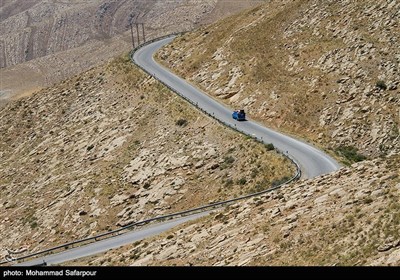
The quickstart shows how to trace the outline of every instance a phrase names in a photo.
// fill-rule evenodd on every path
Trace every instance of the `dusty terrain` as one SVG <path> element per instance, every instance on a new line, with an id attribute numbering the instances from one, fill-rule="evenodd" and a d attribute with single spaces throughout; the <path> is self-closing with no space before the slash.
<path id="1" fill-rule="evenodd" d="M 340 150 L 359 151 L 363 156 L 372 157 L 400 151 L 400 79 L 399 66 L 400 2 L 396 1 L 272 1 L 259 7 L 228 18 L 184 36 L 163 49 L 158 59 L 220 100 L 234 107 L 244 107 L 250 116 L 270 126 L 298 135 L 341 155 Z M 350 156 L 346 162 L 353 162 Z"/>
<path id="2" fill-rule="evenodd" d="M 224 127 L 196 110 L 154 80 L 135 68 L 126 55 L 109 63 L 92 69 L 53 87 L 42 90 L 31 96 L 10 103 L 0 110 L 0 224 L 2 256 L 6 254 L 5 247 L 14 250 L 22 247 L 31 252 L 122 226 L 131 222 L 204 204 L 261 190 L 294 173 L 294 168 L 289 161 L 264 145 Z"/>

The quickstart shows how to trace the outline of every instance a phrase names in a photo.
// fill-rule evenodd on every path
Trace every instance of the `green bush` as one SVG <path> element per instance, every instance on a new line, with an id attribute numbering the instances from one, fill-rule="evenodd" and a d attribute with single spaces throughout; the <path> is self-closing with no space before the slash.
<path id="1" fill-rule="evenodd" d="M 37 221 L 33 221 L 30 225 L 31 228 L 33 229 L 37 227 L 38 227 L 38 225 Z"/>
<path id="2" fill-rule="evenodd" d="M 387 88 L 387 86 L 384 81 L 380 80 L 379 79 L 376 83 L 376 87 L 380 88 L 381 89 L 386 90 Z"/>
<path id="3" fill-rule="evenodd" d="M 180 119 L 176 121 L 176 125 L 183 127 L 185 127 L 187 124 L 188 123 L 186 119 Z"/>
<path id="4" fill-rule="evenodd" d="M 266 143 L 266 147 L 267 151 L 270 151 L 275 149 L 273 144 L 271 143 L 267 144 Z"/>
<path id="5" fill-rule="evenodd" d="M 245 185 L 247 182 L 246 178 L 242 177 L 244 178 L 239 179 L 238 182 L 239 185 Z"/>
<path id="6" fill-rule="evenodd" d="M 339 155 L 342 156 L 347 159 L 350 163 L 359 162 L 364 160 L 367 158 L 363 155 L 358 153 L 358 149 L 352 146 L 339 146 L 336 150 Z"/>

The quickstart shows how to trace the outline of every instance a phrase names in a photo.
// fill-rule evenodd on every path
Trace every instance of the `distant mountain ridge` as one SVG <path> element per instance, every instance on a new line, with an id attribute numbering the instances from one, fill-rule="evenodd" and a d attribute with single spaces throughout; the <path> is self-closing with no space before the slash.
<path id="1" fill-rule="evenodd" d="M 255 5 L 263 1 L 257 0 L 249 0 L 234 2 L 222 0 L 145 0 L 123 0 L 119 1 L 105 0 L 75 1 L 38 0 L 28 1 L 6 0 L 0 2 L 0 92 L 9 92 L 0 96 L 0 102 L 17 95 L 25 95 L 39 89 L 53 84 L 86 70 L 104 61 L 128 51 L 132 48 L 130 28 L 130 22 L 140 22 L 145 23 L 146 38 L 148 39 L 174 32 L 190 30 L 204 22 L 212 22 L 235 11 Z M 134 25 L 135 44 L 137 45 L 136 29 Z M 143 42 L 141 33 L 139 40 Z"/>

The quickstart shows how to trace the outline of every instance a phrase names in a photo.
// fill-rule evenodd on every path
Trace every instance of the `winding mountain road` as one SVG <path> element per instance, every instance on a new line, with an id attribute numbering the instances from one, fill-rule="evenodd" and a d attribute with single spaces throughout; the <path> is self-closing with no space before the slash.
<path id="1" fill-rule="evenodd" d="M 201 91 L 183 79 L 170 72 L 168 69 L 160 65 L 154 60 L 153 56 L 156 51 L 173 40 L 173 36 L 144 46 L 135 52 L 133 56 L 133 61 L 137 64 L 195 104 L 200 108 L 217 118 L 223 122 L 259 139 L 266 143 L 272 143 L 275 147 L 291 156 L 299 165 L 301 169 L 303 178 L 309 178 L 335 171 L 340 167 L 338 163 L 325 153 L 306 143 L 295 139 L 267 128 L 251 120 L 239 122 L 231 118 L 232 109 L 228 108 Z M 196 219 L 208 213 L 201 213 L 181 218 L 176 219 L 142 228 L 136 231 L 130 232 L 83 246 L 75 248 L 59 253 L 38 258 L 30 261 L 17 264 L 26 266 L 31 265 L 37 265 L 45 262 L 48 264 L 56 264 L 103 252 L 115 248 L 158 234 L 184 222 Z"/>
<path id="2" fill-rule="evenodd" d="M 196 219 L 206 215 L 209 213 L 199 213 L 197 214 L 172 220 L 143 227 L 138 230 L 119 235 L 115 237 L 109 238 L 82 246 L 74 248 L 58 253 L 36 258 L 30 261 L 19 263 L 14 266 L 29 266 L 40 265 L 44 262 L 48 265 L 57 264 L 76 259 L 104 252 L 108 250 L 116 248 L 159 234 L 187 221 Z"/>
<path id="3" fill-rule="evenodd" d="M 337 170 L 340 166 L 335 160 L 325 153 L 306 143 L 265 127 L 251 120 L 239 122 L 232 118 L 232 109 L 225 106 L 209 96 L 183 79 L 174 74 L 168 69 L 162 66 L 155 61 L 153 57 L 154 53 L 159 49 L 173 40 L 174 37 L 169 37 L 147 45 L 141 48 L 134 53 L 133 58 L 136 63 L 147 71 L 182 95 L 203 110 L 214 116 L 221 121 L 261 140 L 265 143 L 271 143 L 282 152 L 287 152 L 300 166 L 303 178 L 311 178 Z M 251 115 L 250 111 L 247 115 Z"/>

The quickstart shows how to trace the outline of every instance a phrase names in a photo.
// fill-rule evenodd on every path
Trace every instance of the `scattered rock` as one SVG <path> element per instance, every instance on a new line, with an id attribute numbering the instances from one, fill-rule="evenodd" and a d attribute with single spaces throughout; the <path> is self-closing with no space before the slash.
<path id="1" fill-rule="evenodd" d="M 83 216 L 88 214 L 87 213 L 85 210 L 81 210 L 80 212 L 79 210 L 79 216 Z"/>
<path id="2" fill-rule="evenodd" d="M 271 219 L 276 217 L 282 214 L 281 213 L 281 212 L 279 208 L 276 208 L 271 211 L 271 215 L 270 217 Z"/>
<path id="3" fill-rule="evenodd" d="M 205 164 L 203 160 L 201 160 L 197 162 L 194 166 L 196 169 L 203 167 Z"/>

